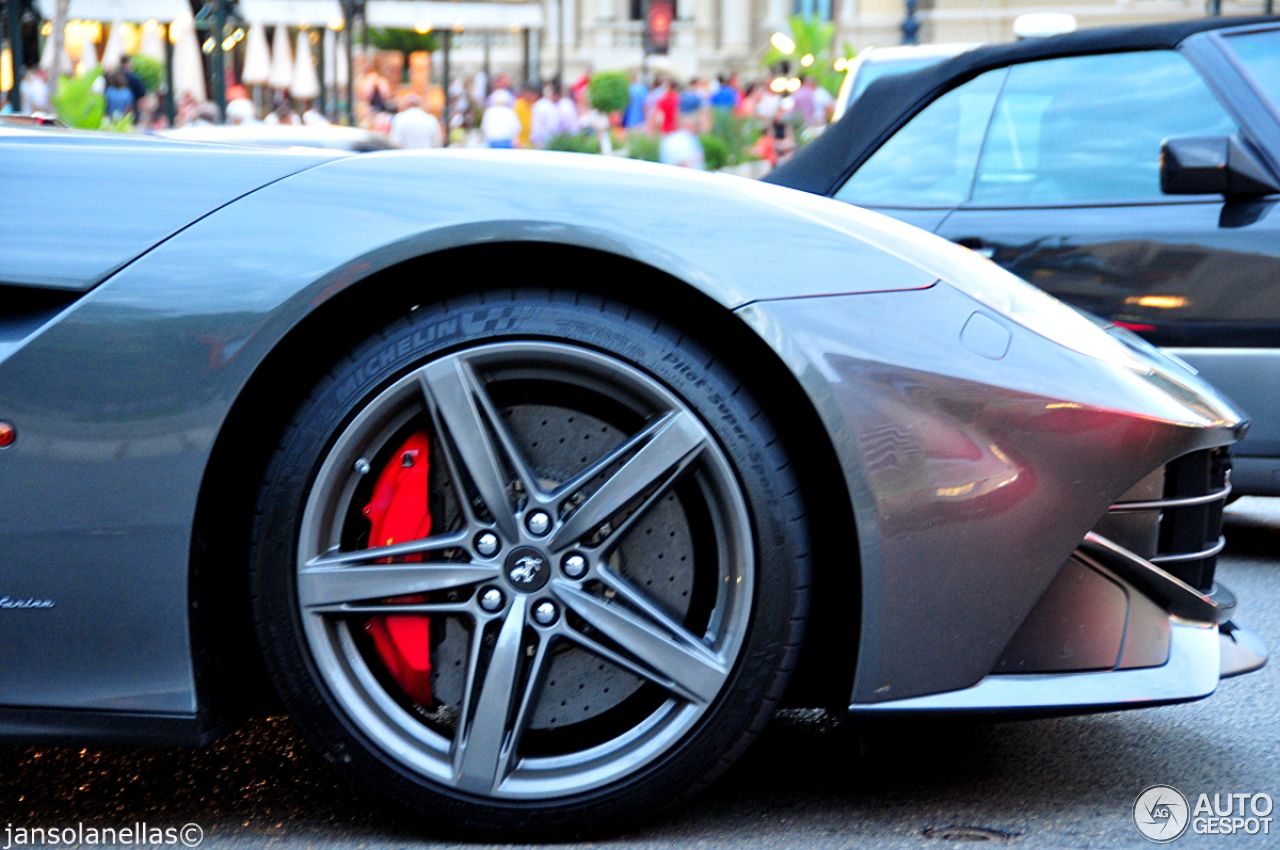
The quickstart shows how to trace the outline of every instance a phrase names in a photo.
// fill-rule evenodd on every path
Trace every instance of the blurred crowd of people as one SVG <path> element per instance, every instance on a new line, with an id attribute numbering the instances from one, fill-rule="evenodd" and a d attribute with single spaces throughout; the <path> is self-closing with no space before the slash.
<path id="1" fill-rule="evenodd" d="M 798 91 L 777 91 L 765 82 L 742 83 L 737 75 L 695 79 L 684 85 L 666 73 L 647 78 L 638 72 L 631 75 L 626 109 L 614 116 L 603 116 L 591 108 L 588 96 L 590 72 L 567 87 L 554 82 L 538 87 L 527 85 L 517 90 L 507 74 L 498 74 L 491 82 L 483 71 L 453 78 L 446 89 L 427 85 L 425 95 L 393 84 L 373 67 L 359 76 L 354 87 L 358 124 L 387 135 L 393 145 L 403 148 L 434 148 L 447 144 L 496 148 L 543 148 L 563 146 L 562 140 L 585 132 L 607 137 L 615 130 L 657 138 L 661 162 L 703 169 L 705 158 L 700 137 L 711 131 L 717 115 L 728 114 L 762 129 L 755 154 L 773 164 L 785 160 L 798 146 L 797 135 L 826 125 L 834 98 L 812 78 L 802 77 Z M 287 90 L 277 90 L 271 103 L 259 106 L 242 85 L 232 85 L 227 91 L 226 113 L 221 115 L 216 105 L 184 93 L 176 105 L 174 125 L 227 124 L 329 124 L 313 101 L 295 102 Z M 161 129 L 168 125 L 158 92 L 150 92 L 125 57 L 98 82 L 108 120 L 115 122 L 130 115 L 136 129 Z M 48 81 L 43 69 L 29 69 L 20 83 L 22 112 L 51 112 Z"/>
<path id="2" fill-rule="evenodd" d="M 609 132 L 610 120 L 591 109 L 588 97 L 590 73 L 565 88 L 555 82 L 516 89 L 507 74 L 498 74 L 491 83 L 482 70 L 468 78 L 454 77 L 448 88 L 449 110 L 444 111 L 444 93 L 436 87 L 424 98 L 413 91 L 394 96 L 392 85 L 373 69 L 362 76 L 356 87 L 361 126 L 387 134 L 397 146 L 415 148 L 443 146 L 447 130 L 449 144 L 498 148 L 544 148 L 555 145 L 556 137 L 573 136 L 583 131 Z M 704 160 L 698 136 L 710 131 L 717 110 L 756 122 L 765 128 L 758 154 L 772 163 L 786 159 L 797 147 L 797 132 L 824 126 L 829 119 L 834 98 L 812 78 L 802 78 L 798 91 L 777 93 L 762 81 L 743 85 L 737 75 L 692 80 L 687 86 L 662 73 L 648 81 L 637 72 L 631 78 L 627 108 L 612 121 L 629 133 L 643 133 L 660 139 L 660 158 L 666 162 L 700 169 Z"/>

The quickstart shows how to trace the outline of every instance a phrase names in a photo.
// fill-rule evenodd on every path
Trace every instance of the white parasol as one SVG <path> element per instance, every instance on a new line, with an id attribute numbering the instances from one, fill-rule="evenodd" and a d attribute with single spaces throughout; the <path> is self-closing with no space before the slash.
<path id="1" fill-rule="evenodd" d="M 166 58 L 163 37 L 160 27 L 158 25 L 148 29 L 144 27 L 139 49 L 139 53 L 163 62 Z"/>
<path id="2" fill-rule="evenodd" d="M 193 20 L 189 12 L 175 19 L 171 26 L 171 31 L 174 42 L 173 95 L 180 99 L 184 93 L 189 93 L 199 102 L 207 100 L 204 68 Z"/>
<path id="3" fill-rule="evenodd" d="M 260 23 L 254 23 L 250 28 L 247 39 L 244 63 L 241 78 L 242 82 L 249 85 L 261 85 L 269 82 L 271 71 L 271 56 L 266 35 L 265 27 Z"/>
<path id="4" fill-rule="evenodd" d="M 89 75 L 99 64 L 96 45 L 90 36 L 89 28 L 83 25 L 80 31 L 82 35 L 81 42 L 81 55 L 77 67 L 80 74 Z"/>
<path id="5" fill-rule="evenodd" d="M 320 93 L 320 86 L 313 53 L 307 37 L 308 32 L 300 30 L 297 37 L 296 59 L 292 81 L 289 87 L 292 96 L 304 100 L 316 98 Z"/>
<path id="6" fill-rule="evenodd" d="M 54 65 L 53 48 L 54 41 L 52 37 L 46 38 L 39 65 L 43 69 L 53 74 Z M 65 75 L 70 73 L 73 66 L 73 64 L 65 47 L 66 42 L 64 38 L 64 47 L 61 58 L 59 73 Z"/>
<path id="7" fill-rule="evenodd" d="M 105 70 L 112 71 L 119 67 L 121 57 L 125 50 L 124 32 L 121 20 L 117 18 L 112 22 L 110 34 L 105 45 L 102 59 L 102 63 Z"/>
<path id="8" fill-rule="evenodd" d="M 272 46 L 272 60 L 271 69 L 268 81 L 269 85 L 277 89 L 287 89 L 293 81 L 294 70 L 294 62 L 288 39 L 287 25 L 277 23 Z"/>

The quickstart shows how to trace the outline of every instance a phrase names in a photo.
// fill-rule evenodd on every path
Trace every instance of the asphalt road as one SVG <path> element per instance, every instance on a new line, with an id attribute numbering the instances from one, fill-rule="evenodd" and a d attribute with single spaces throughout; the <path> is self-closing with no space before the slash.
<path id="1" fill-rule="evenodd" d="M 1210 699 L 1188 705 L 1084 717 L 997 724 L 914 722 L 856 730 L 816 713 L 793 713 L 774 722 L 744 759 L 693 804 L 640 832 L 605 842 L 561 846 L 627 848 L 917 848 L 944 847 L 944 836 L 1022 848 L 1150 847 L 1130 820 L 1134 798 L 1146 786 L 1169 783 L 1188 795 L 1267 792 L 1280 803 L 1280 664 L 1256 673 L 1224 682 Z M 122 827 L 140 820 L 156 826 L 200 825 L 206 848 L 366 848 L 378 850 L 456 846 L 431 841 L 432 824 L 407 821 L 336 785 L 283 718 L 256 722 L 206 749 L 0 749 L 0 827 L 96 825 Z M 1241 599 L 1238 620 L 1254 628 L 1273 649 L 1280 646 L 1280 499 L 1243 499 L 1230 509 L 1229 546 L 1218 573 Z M 1188 832 L 1174 847 L 1279 847 L 1280 836 L 1194 835 Z"/>

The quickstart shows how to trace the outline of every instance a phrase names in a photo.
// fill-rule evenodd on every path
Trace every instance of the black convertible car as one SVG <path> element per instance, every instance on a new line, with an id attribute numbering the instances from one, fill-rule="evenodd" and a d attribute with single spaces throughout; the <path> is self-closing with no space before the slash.
<path id="1" fill-rule="evenodd" d="M 1233 618 L 1236 601 L 1214 578 L 1231 449 L 1247 421 L 1192 372 L 1121 328 L 1103 327 L 967 250 L 879 214 L 756 181 L 600 157 L 520 151 L 338 152 L 256 149 L 55 130 L 0 128 L 0 650 L 0 738 L 8 742 L 202 744 L 233 728 L 245 714 L 285 708 L 324 758 L 372 798 L 411 808 L 424 830 L 533 839 L 629 826 L 697 793 L 740 755 L 781 702 L 879 714 L 924 712 L 1071 713 L 1165 704 L 1208 697 L 1222 678 L 1259 668 L 1268 650 Z"/>
<path id="2" fill-rule="evenodd" d="M 1237 493 L 1280 494 L 1280 135 L 1280 18 L 1213 18 L 1166 25 L 1093 30 L 974 49 L 923 71 L 876 80 L 841 121 L 768 180 L 874 209 L 971 248 L 1067 302 L 1128 328 L 1192 365 L 1254 418 L 1253 430 L 1237 451 L 1232 481 Z"/>

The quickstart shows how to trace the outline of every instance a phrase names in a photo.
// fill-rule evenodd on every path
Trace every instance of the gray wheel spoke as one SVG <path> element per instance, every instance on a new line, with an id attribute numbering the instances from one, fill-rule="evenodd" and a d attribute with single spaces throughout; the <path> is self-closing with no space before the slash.
<path id="1" fill-rule="evenodd" d="M 474 606 L 469 602 L 445 602 L 441 603 L 368 604 L 350 603 L 337 603 L 329 605 L 310 606 L 307 610 L 316 614 L 351 614 L 374 615 L 416 614 L 418 615 L 473 614 Z"/>
<path id="2" fill-rule="evenodd" d="M 666 414 L 609 456 L 615 459 L 641 443 L 641 447 L 574 512 L 554 534 L 551 544 L 552 549 L 567 547 L 582 539 L 630 502 L 667 477 L 677 475 L 695 459 L 706 443 L 706 430 L 691 414 L 680 412 Z M 568 495 L 591 480 L 585 472 L 572 485 L 560 489 Z"/>
<path id="3" fill-rule="evenodd" d="M 503 621 L 482 680 L 478 681 L 478 663 L 482 645 L 482 627 L 478 623 L 473 640 L 461 717 L 454 745 L 455 782 L 460 789 L 487 795 L 493 792 L 505 778 L 518 735 L 518 723 L 525 715 L 536 675 L 530 675 L 526 688 L 520 688 L 528 596 L 515 596 Z M 545 657 L 538 653 L 535 660 Z"/>
<path id="4" fill-rule="evenodd" d="M 679 698 L 696 703 L 705 702 L 701 697 L 686 690 L 677 683 L 627 656 L 608 647 L 572 629 L 565 629 L 564 633 L 567 639 L 587 650 L 621 667 L 670 691 Z"/>
<path id="5" fill-rule="evenodd" d="M 680 473 L 669 477 L 645 496 L 644 498 L 626 518 L 611 530 L 609 534 L 594 547 L 582 547 L 592 549 L 597 561 L 604 561 L 614 549 L 626 539 L 627 535 L 634 526 L 643 520 L 651 509 L 668 494 L 672 487 L 683 477 Z"/>
<path id="6" fill-rule="evenodd" d="M 637 609 L 642 616 L 646 617 L 668 633 L 681 636 L 686 643 L 693 642 L 700 647 L 705 646 L 690 634 L 682 625 L 674 620 L 654 602 L 629 582 L 603 565 L 596 568 L 595 576 L 607 587 L 612 590 L 627 604 Z"/>
<path id="7" fill-rule="evenodd" d="M 551 584 L 553 593 L 569 608 L 585 621 L 618 645 L 631 662 L 628 666 L 639 666 L 647 678 L 670 687 L 687 698 L 700 703 L 709 703 L 719 691 L 727 675 L 727 665 L 695 636 L 663 615 L 661 621 L 637 614 L 617 604 L 610 604 L 563 580 L 554 580 Z"/>
<path id="8" fill-rule="evenodd" d="M 429 562 L 421 563 L 356 566 L 308 566 L 299 571 L 297 582 L 300 603 L 305 609 L 444 590 L 495 579 L 499 576 L 498 567 L 466 563 Z"/>
<path id="9" fill-rule="evenodd" d="M 487 398 L 485 391 L 467 363 L 459 357 L 449 357 L 424 366 L 418 374 L 437 431 L 447 437 L 445 450 L 453 449 L 458 455 L 451 467 L 472 480 L 493 521 L 509 540 L 517 534 L 508 468 L 513 471 L 526 489 L 531 488 L 531 478 Z M 459 494 L 465 501 L 465 490 L 458 481 Z"/>
<path id="10" fill-rule="evenodd" d="M 335 552 L 308 561 L 307 568 L 321 568 L 373 563 L 379 560 L 465 547 L 469 539 L 469 532 L 464 531 L 403 542 L 385 546 L 346 552 Z"/>

